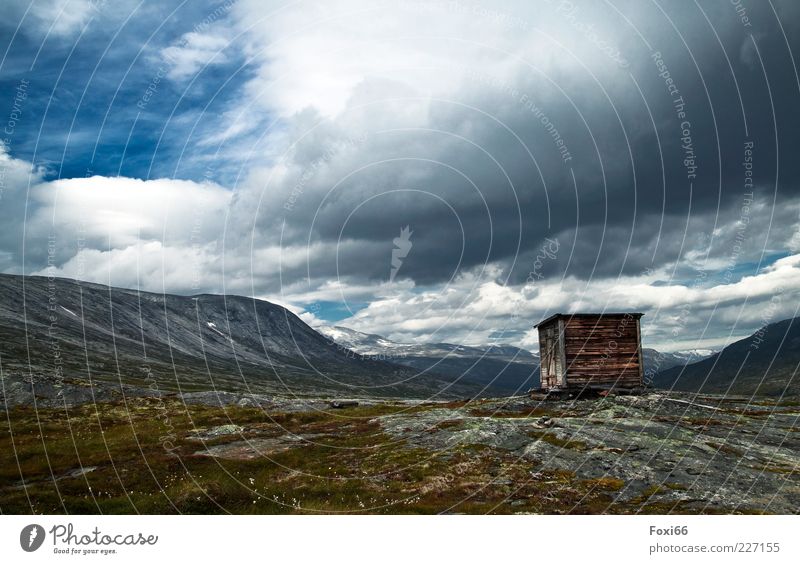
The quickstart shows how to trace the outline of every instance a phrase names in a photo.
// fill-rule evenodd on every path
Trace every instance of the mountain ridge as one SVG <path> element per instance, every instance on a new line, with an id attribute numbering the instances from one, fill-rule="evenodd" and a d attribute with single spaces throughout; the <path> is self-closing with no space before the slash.
<path id="1" fill-rule="evenodd" d="M 337 343 L 363 355 L 370 355 L 421 370 L 435 370 L 453 377 L 461 376 L 468 382 L 485 386 L 500 393 L 511 394 L 520 393 L 539 385 L 539 354 L 511 345 L 465 345 L 442 342 L 434 343 L 399 343 L 377 334 L 361 332 L 347 327 L 322 325 L 315 328 Z M 658 370 L 680 366 L 704 357 L 692 352 L 664 353 L 651 348 L 642 349 L 646 371 L 645 379 L 649 381 Z"/>
<path id="2" fill-rule="evenodd" d="M 270 302 L 242 296 L 203 294 L 184 296 L 140 291 L 66 279 L 2 274 L 0 278 L 0 350 L 5 375 L 20 377 L 24 375 L 141 384 L 150 379 L 170 389 L 257 389 L 273 393 L 339 393 L 419 397 L 440 394 L 457 397 L 474 394 L 477 388 L 430 373 L 422 377 L 406 367 L 368 358 L 333 346 L 291 311 Z"/>
<path id="3" fill-rule="evenodd" d="M 731 344 L 709 357 L 681 368 L 676 367 L 661 371 L 655 377 L 653 383 L 656 387 L 697 392 L 776 395 L 789 394 L 800 394 L 800 379 L 797 375 L 800 368 L 800 316 L 765 325 L 751 335 Z"/>
<path id="4" fill-rule="evenodd" d="M 422 373 L 439 373 L 468 384 L 480 386 L 484 393 L 498 395 L 513 395 L 523 393 L 531 388 L 538 387 L 539 361 L 535 354 L 520 348 L 507 345 L 472 346 L 447 343 L 397 343 L 380 335 L 361 332 L 341 326 L 318 326 L 317 330 L 335 342 L 361 354 L 388 360 L 414 369 Z"/>

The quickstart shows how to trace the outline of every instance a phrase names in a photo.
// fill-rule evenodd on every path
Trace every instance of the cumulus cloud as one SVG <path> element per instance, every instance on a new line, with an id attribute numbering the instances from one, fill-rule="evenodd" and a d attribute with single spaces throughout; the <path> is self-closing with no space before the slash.
<path id="1" fill-rule="evenodd" d="M 216 184 L 172 179 L 143 180 L 127 178 L 99 177 L 46 180 L 44 169 L 37 169 L 27 162 L 9 157 L 4 145 L 0 144 L 0 171 L 2 175 L 0 216 L 3 220 L 2 256 L 5 271 L 63 276 L 129 287 L 137 286 L 174 291 L 189 291 L 222 286 L 220 269 L 221 241 L 231 197 L 230 191 Z"/>
<path id="2" fill-rule="evenodd" d="M 89 0 L 33 0 L 30 4 L 29 14 L 37 23 L 40 28 L 50 34 L 58 36 L 69 36 L 80 30 L 86 24 L 96 11 L 99 2 Z"/>
<path id="3" fill-rule="evenodd" d="M 221 65 L 226 63 L 228 59 L 224 51 L 229 42 L 227 38 L 221 35 L 193 31 L 185 33 L 176 43 L 165 48 L 161 52 L 162 59 L 169 65 L 168 77 L 175 80 L 182 80 L 195 74 L 204 67 L 210 65 Z"/>
<path id="4" fill-rule="evenodd" d="M 533 324 L 557 312 L 604 311 L 639 311 L 645 313 L 643 328 L 646 345 L 666 351 L 720 347 L 747 334 L 747 328 L 797 315 L 797 296 L 800 291 L 800 255 L 792 255 L 779 260 L 755 274 L 732 284 L 714 283 L 706 277 L 683 284 L 664 285 L 656 284 L 665 273 L 650 273 L 641 276 L 616 279 L 593 280 L 590 284 L 574 278 L 511 287 L 498 283 L 497 272 L 478 275 L 470 273 L 461 276 L 445 290 L 415 292 L 411 289 L 396 289 L 395 293 L 375 300 L 346 321 L 345 325 L 363 332 L 382 334 L 401 341 L 449 341 L 467 344 L 510 341 L 531 349 L 538 349 L 538 336 Z M 719 324 L 732 329 L 722 335 L 716 331 L 706 334 L 706 326 Z M 737 324 L 744 325 L 746 329 L 737 329 Z"/>
<path id="5" fill-rule="evenodd" d="M 28 222 L 32 229 L 43 232 L 49 228 L 56 233 L 73 236 L 80 230 L 83 237 L 94 242 L 102 242 L 113 248 L 127 247 L 142 240 L 160 240 L 187 243 L 193 239 L 208 241 L 220 233 L 231 196 L 230 192 L 215 184 L 172 179 L 155 179 L 146 181 L 138 179 L 94 176 L 87 178 L 61 179 L 39 184 L 33 194 L 36 207 Z"/>

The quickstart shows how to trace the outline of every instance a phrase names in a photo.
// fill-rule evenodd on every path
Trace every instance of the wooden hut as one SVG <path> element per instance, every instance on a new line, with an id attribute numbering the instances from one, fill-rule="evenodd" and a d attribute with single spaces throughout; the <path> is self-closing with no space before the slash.
<path id="1" fill-rule="evenodd" d="M 540 370 L 542 391 L 557 391 L 605 390 L 609 389 L 629 390 L 641 387 L 643 382 L 643 366 L 641 348 L 640 321 L 642 313 L 580 313 L 576 314 L 556 314 L 537 324 L 539 337 L 541 366 Z"/>

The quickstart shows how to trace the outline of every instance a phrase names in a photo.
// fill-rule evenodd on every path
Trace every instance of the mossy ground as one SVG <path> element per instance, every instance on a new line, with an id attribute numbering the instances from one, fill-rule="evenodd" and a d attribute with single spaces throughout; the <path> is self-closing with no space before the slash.
<path id="1" fill-rule="evenodd" d="M 394 414 L 415 415 L 446 405 L 450 409 L 480 410 L 462 403 L 428 405 L 386 404 L 342 410 L 266 413 L 259 408 L 186 405 L 176 400 L 138 399 L 129 402 L 86 405 L 67 410 L 15 408 L 0 419 L 0 450 L 4 458 L 0 470 L 0 510 L 4 513 L 240 513 L 493 513 L 649 513 L 706 511 L 660 495 L 681 487 L 656 486 L 637 496 L 619 496 L 627 483 L 614 475 L 582 480 L 569 470 L 548 468 L 540 462 L 485 445 L 466 445 L 435 451 L 386 434 L 376 418 Z M 196 454 L 208 446 L 274 437 L 295 437 L 286 447 L 251 459 L 225 459 Z M 589 447 L 582 441 L 560 438 L 549 429 L 532 433 L 531 438 L 562 448 L 583 451 Z M 202 443 L 191 439 L 196 430 L 231 424 L 243 427 L 242 434 L 223 435 Z M 455 418 L 439 422 L 433 432 L 460 429 L 464 421 Z M 505 416 L 540 418 L 546 410 L 536 409 Z"/>

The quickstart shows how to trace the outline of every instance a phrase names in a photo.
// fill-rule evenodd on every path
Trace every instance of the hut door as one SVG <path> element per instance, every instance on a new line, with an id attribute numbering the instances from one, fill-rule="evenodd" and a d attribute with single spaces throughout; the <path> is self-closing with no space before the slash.
<path id="1" fill-rule="evenodd" d="M 559 343 L 558 328 L 557 324 L 553 324 L 545 329 L 545 355 L 541 359 L 546 368 L 545 378 L 543 380 L 543 386 L 549 388 L 558 386 L 561 376 L 560 356 Z"/>
<path id="2" fill-rule="evenodd" d="M 560 369 L 558 376 L 557 385 L 563 388 L 567 388 L 567 376 L 568 368 L 566 362 L 565 326 L 563 319 L 558 319 L 558 333 L 556 337 L 558 360 L 560 365 Z"/>
<path id="3" fill-rule="evenodd" d="M 547 361 L 547 379 L 546 386 L 549 388 L 556 385 L 558 375 L 556 361 L 556 343 L 551 338 L 548 342 Z"/>

